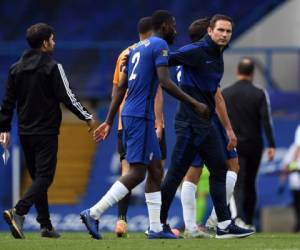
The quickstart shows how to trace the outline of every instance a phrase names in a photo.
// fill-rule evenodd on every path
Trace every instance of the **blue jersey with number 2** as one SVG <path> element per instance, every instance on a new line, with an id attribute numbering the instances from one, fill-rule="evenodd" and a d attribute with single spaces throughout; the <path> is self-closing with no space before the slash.
<path id="1" fill-rule="evenodd" d="M 131 50 L 129 55 L 126 69 L 128 76 L 128 92 L 124 107 L 122 112 L 122 116 L 129 116 L 145 118 L 151 120 L 155 120 L 154 109 L 154 100 L 156 95 L 158 84 L 158 80 L 156 68 L 160 66 L 168 66 L 168 58 L 169 50 L 166 41 L 156 36 L 153 36 L 148 39 L 139 42 L 135 48 Z"/>

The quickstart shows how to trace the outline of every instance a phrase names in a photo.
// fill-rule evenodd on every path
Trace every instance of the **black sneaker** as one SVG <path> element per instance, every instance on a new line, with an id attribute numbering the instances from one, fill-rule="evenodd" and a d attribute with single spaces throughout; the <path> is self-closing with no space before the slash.
<path id="1" fill-rule="evenodd" d="M 23 226 L 25 218 L 26 217 L 16 214 L 15 208 L 11 208 L 13 209 L 5 210 L 3 213 L 3 215 L 4 219 L 9 226 L 12 234 L 14 238 L 19 239 L 24 239 L 25 237 L 23 233 Z"/>
<path id="2" fill-rule="evenodd" d="M 242 238 L 247 237 L 255 233 L 253 230 L 249 229 L 245 229 L 238 226 L 234 224 L 234 222 L 231 223 L 231 224 L 224 229 L 219 229 L 221 228 L 217 227 L 216 236 L 216 238 L 221 239 L 238 238 Z"/>
<path id="3" fill-rule="evenodd" d="M 41 229 L 41 237 L 54 238 L 59 238 L 60 236 L 60 235 L 54 228 L 50 229 L 46 228 L 46 227 L 42 228 Z"/>

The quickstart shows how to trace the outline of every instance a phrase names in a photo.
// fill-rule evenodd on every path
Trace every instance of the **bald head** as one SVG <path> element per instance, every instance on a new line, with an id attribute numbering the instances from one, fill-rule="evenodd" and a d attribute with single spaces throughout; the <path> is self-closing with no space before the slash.
<path id="1" fill-rule="evenodd" d="M 254 63 L 252 59 L 247 57 L 243 57 L 239 62 L 238 67 L 238 74 L 243 75 L 250 76 L 248 75 L 253 75 L 254 71 Z"/>

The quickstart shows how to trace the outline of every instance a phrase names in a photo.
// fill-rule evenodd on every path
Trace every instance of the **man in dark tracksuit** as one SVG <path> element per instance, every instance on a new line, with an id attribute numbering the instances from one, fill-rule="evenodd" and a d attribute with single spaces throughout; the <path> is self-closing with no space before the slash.
<path id="1" fill-rule="evenodd" d="M 201 40 L 195 43 L 187 45 L 181 48 L 176 52 L 170 54 L 169 65 L 182 65 L 182 71 L 180 87 L 187 93 L 199 101 L 205 103 L 209 108 L 211 115 L 209 120 L 200 117 L 190 106 L 181 102 L 175 120 L 176 143 L 172 155 L 172 161 L 162 185 L 162 198 L 161 221 L 165 226 L 166 231 L 168 227 L 166 223 L 168 215 L 168 211 L 177 189 L 191 164 L 194 159 L 196 154 L 200 154 L 210 172 L 210 191 L 218 219 L 217 238 L 247 237 L 254 232 L 251 230 L 246 230 L 238 227 L 232 222 L 229 210 L 226 203 L 226 198 L 225 183 L 227 168 L 225 154 L 219 135 L 212 123 L 212 117 L 215 112 L 215 95 L 223 74 L 224 69 L 223 60 L 223 50 L 227 45 L 231 37 L 232 29 L 232 21 L 229 17 L 221 15 L 215 15 L 211 20 L 208 30 L 208 34 Z"/>
<path id="2" fill-rule="evenodd" d="M 256 202 L 256 178 L 263 150 L 263 137 L 262 126 L 266 135 L 268 143 L 268 156 L 269 160 L 273 159 L 275 152 L 275 143 L 273 134 L 272 121 L 270 110 L 269 98 L 264 90 L 253 85 L 254 69 L 254 63 L 252 59 L 248 58 L 242 58 L 238 64 L 237 75 L 238 81 L 230 87 L 224 89 L 223 94 L 226 104 L 229 117 L 233 128 L 238 140 L 237 147 L 240 170 L 238 176 L 234 194 L 237 207 L 237 214 L 238 218 L 243 220 L 248 225 L 252 225 Z"/>
<path id="3" fill-rule="evenodd" d="M 92 128 L 93 122 L 92 116 L 77 100 L 69 87 L 69 83 L 64 72 L 62 65 L 52 59 L 51 54 L 55 44 L 53 40 L 54 29 L 46 24 L 40 23 L 30 27 L 27 31 L 26 37 L 31 49 L 25 51 L 22 57 L 14 64 L 10 67 L 6 91 L 0 111 L 0 141 L 3 147 L 7 147 L 9 143 L 11 124 L 14 110 L 16 106 L 18 121 L 18 128 L 21 142 L 30 175 L 33 180 L 32 184 L 23 196 L 17 203 L 14 208 L 4 211 L 4 218 L 9 225 L 12 233 L 15 238 L 24 238 L 23 229 L 24 215 L 26 215 L 34 203 L 38 214 L 37 219 L 41 227 L 41 235 L 44 237 L 51 237 L 56 238 L 60 236 L 53 228 L 50 220 L 47 193 L 49 187 L 53 180 L 57 161 L 58 137 L 62 114 L 60 108 L 60 103 L 64 103 L 70 111 L 74 113 L 81 120 L 86 121 L 89 127 Z"/>

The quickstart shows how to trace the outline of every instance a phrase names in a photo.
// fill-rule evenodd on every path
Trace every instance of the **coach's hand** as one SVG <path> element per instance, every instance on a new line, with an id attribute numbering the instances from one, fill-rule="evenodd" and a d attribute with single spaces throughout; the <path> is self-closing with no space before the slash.
<path id="1" fill-rule="evenodd" d="M 8 148 L 8 147 L 10 143 L 10 133 L 8 132 L 4 132 L 0 133 L 0 143 L 3 147 L 4 148 Z"/>
<path id="2" fill-rule="evenodd" d="M 233 130 L 231 129 L 230 129 L 226 130 L 226 131 L 229 141 L 227 146 L 227 150 L 233 150 L 237 145 L 237 139 L 235 135 Z"/>
<path id="3" fill-rule="evenodd" d="M 93 135 L 95 141 L 98 142 L 102 140 L 106 139 L 106 138 L 109 134 L 110 133 L 111 125 L 107 124 L 109 123 L 103 122 L 104 123 L 100 124 L 94 132 Z"/>
<path id="4" fill-rule="evenodd" d="M 94 128 L 96 124 L 96 122 L 93 118 L 89 120 L 87 120 L 88 130 L 88 132 L 91 132 Z"/>
<path id="5" fill-rule="evenodd" d="M 206 119 L 209 119 L 210 112 L 208 106 L 205 104 L 198 102 L 197 100 L 194 105 L 195 110 L 203 117 Z"/>

